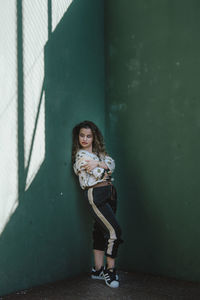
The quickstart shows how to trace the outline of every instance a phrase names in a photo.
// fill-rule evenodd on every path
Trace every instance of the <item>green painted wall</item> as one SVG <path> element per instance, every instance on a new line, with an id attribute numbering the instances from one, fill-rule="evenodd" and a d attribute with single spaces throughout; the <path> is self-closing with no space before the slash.
<path id="1" fill-rule="evenodd" d="M 200 173 L 200 91 L 199 87 L 200 69 L 200 39 L 199 35 L 200 21 L 200 3 L 196 0 L 173 0 L 133 0 L 118 1 L 110 0 L 105 2 L 106 63 L 107 119 L 107 140 L 116 159 L 118 173 L 115 174 L 120 198 L 119 215 L 124 235 L 125 242 L 120 251 L 119 265 L 125 270 L 137 270 L 165 275 L 190 280 L 200 280 L 200 243 L 199 236 L 200 230 L 199 211 L 200 187 L 199 183 Z"/>
<path id="2" fill-rule="evenodd" d="M 20 184 L 19 205 L 11 217 L 0 237 L 0 295 L 30 287 L 44 283 L 61 279 L 89 270 L 91 263 L 91 229 L 92 221 L 82 194 L 79 187 L 77 178 L 73 174 L 71 163 L 71 132 L 74 125 L 81 121 L 88 119 L 95 121 L 104 132 L 104 47 L 103 0 L 74 0 L 56 28 L 50 35 L 44 50 L 45 56 L 45 77 L 44 81 L 45 99 L 45 158 L 28 190 L 22 190 L 24 174 L 22 160 L 19 169 L 18 175 Z M 23 106 L 20 106 L 19 117 L 24 115 Z M 23 147 L 23 134 L 21 134 L 19 144 Z M 23 117 L 19 121 L 23 129 Z M 20 87 L 23 89 L 23 80 Z"/>
<path id="3" fill-rule="evenodd" d="M 116 158 L 117 170 L 115 176 L 119 194 L 119 206 L 118 215 L 123 230 L 125 243 L 120 248 L 118 266 L 127 270 L 138 270 L 192 280 L 199 280 L 200 259 L 199 224 L 199 151 L 200 109 L 199 98 L 200 54 L 199 21 L 200 5 L 198 1 L 143 0 L 105 1 L 106 107 L 104 101 L 104 13 L 103 0 L 74 0 L 54 31 L 51 34 L 51 0 L 48 1 L 49 38 L 44 49 L 45 69 L 44 85 L 40 93 L 45 92 L 45 158 L 29 188 L 25 191 L 24 187 L 27 174 L 23 160 L 25 143 L 23 139 L 24 117 L 23 95 L 24 91 L 23 56 L 23 37 L 19 27 L 23 25 L 22 14 L 17 13 L 17 21 L 18 93 L 16 97 L 18 101 L 18 144 L 15 148 L 20 151 L 17 162 L 19 189 L 19 205 L 10 217 L 0 237 L 0 295 L 78 274 L 89 270 L 91 262 L 91 218 L 70 163 L 71 147 L 71 130 L 75 124 L 85 119 L 94 120 L 106 136 L 108 150 Z"/>

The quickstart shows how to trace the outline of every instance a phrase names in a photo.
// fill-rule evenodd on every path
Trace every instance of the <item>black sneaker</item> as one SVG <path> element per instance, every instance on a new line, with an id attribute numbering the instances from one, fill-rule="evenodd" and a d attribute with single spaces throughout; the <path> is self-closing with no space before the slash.
<path id="1" fill-rule="evenodd" d="M 103 275 L 106 283 L 109 287 L 114 288 L 118 288 L 119 286 L 118 275 L 116 275 L 116 269 L 114 268 L 109 268 L 111 269 L 106 269 L 103 271 Z"/>
<path id="2" fill-rule="evenodd" d="M 99 269 L 101 270 L 96 271 L 95 267 L 92 268 L 91 274 L 91 278 L 94 279 L 98 279 L 103 280 L 104 278 L 103 273 L 104 267 L 103 266 Z"/>
<path id="3" fill-rule="evenodd" d="M 116 274 L 116 270 L 117 269 L 113 268 L 115 273 L 115 277 L 116 281 L 119 281 L 119 277 L 117 273 Z M 107 269 L 108 267 L 107 263 L 105 268 L 104 266 L 104 269 Z"/>

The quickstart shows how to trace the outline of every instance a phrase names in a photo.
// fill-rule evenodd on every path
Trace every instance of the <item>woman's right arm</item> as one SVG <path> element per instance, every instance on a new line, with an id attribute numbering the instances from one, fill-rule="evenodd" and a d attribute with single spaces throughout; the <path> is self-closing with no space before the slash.
<path id="1" fill-rule="evenodd" d="M 73 166 L 74 171 L 77 176 L 85 166 L 87 163 L 87 161 L 85 161 L 89 158 L 85 155 L 81 154 L 77 154 L 75 162 Z"/>
<path id="2" fill-rule="evenodd" d="M 82 153 L 78 153 L 76 157 L 76 160 L 73 166 L 75 174 L 77 175 L 81 174 L 79 173 L 84 170 L 85 171 L 91 175 L 92 175 L 97 179 L 101 179 L 103 172 L 104 174 L 104 169 L 108 167 L 106 165 L 105 163 L 94 160 L 89 156 L 85 153 L 84 152 Z"/>

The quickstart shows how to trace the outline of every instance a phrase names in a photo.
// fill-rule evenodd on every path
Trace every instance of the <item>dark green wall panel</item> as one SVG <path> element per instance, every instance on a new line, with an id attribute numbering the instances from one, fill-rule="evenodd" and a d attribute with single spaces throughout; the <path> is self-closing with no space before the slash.
<path id="1" fill-rule="evenodd" d="M 199 253 L 200 249 L 199 234 L 200 162 L 199 154 L 200 150 L 200 91 L 199 87 L 200 69 L 200 39 L 199 35 L 200 21 L 199 17 L 200 5 L 198 1 L 173 1 L 161 0 L 111 1 L 106 1 L 105 10 L 106 56 L 107 138 L 117 162 L 116 182 L 119 192 L 119 216 L 124 234 L 125 243 L 121 246 L 119 262 L 120 266 L 125 269 L 138 270 L 192 280 L 200 280 L 199 270 L 200 266 Z"/>

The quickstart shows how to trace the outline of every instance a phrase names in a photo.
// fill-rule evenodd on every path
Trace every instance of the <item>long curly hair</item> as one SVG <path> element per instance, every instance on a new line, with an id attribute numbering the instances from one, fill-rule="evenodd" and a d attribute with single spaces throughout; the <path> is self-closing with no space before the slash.
<path id="1" fill-rule="evenodd" d="M 103 137 L 100 130 L 99 129 L 93 122 L 89 121 L 86 120 L 78 124 L 73 128 L 72 135 L 72 163 L 74 163 L 76 154 L 81 147 L 79 141 L 79 133 L 81 128 L 90 129 L 91 129 L 93 137 L 92 150 L 97 156 L 100 156 L 100 154 L 107 154 L 106 151 Z"/>

